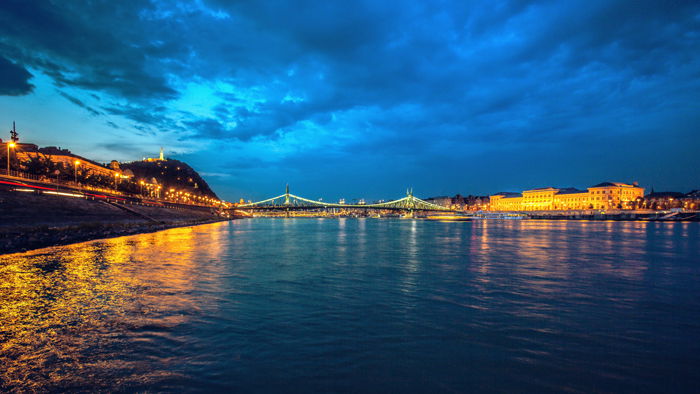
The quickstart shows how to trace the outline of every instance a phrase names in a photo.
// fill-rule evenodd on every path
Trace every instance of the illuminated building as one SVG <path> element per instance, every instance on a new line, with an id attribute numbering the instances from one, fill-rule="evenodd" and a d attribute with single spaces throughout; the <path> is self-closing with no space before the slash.
<path id="1" fill-rule="evenodd" d="M 537 211 L 598 209 L 602 210 L 619 209 L 632 209 L 637 201 L 644 197 L 644 189 L 634 184 L 628 184 L 616 182 L 604 182 L 588 188 L 584 191 L 572 188 L 557 188 L 549 187 L 526 190 L 521 193 L 500 193 L 490 196 L 490 210 L 497 211 Z"/>
<path id="2" fill-rule="evenodd" d="M 663 210 L 677 208 L 695 209 L 696 205 L 694 200 L 697 200 L 697 191 L 695 199 L 692 198 L 693 192 L 686 194 L 679 192 L 656 192 L 652 191 L 650 194 L 646 195 L 641 203 L 642 208 Z"/>
<path id="3" fill-rule="evenodd" d="M 693 190 L 685 195 L 683 198 L 683 207 L 687 209 L 694 210 L 700 210 L 700 190 Z"/>
<path id="4" fill-rule="evenodd" d="M 430 197 L 425 199 L 426 202 L 441 206 L 455 210 L 474 211 L 484 210 L 488 208 L 489 200 L 489 196 L 476 196 L 472 195 L 464 196 L 458 194 L 453 197 L 442 196 L 438 197 Z"/>
<path id="5" fill-rule="evenodd" d="M 133 173 L 130 170 L 122 171 L 117 161 L 112 161 L 109 166 L 106 166 L 80 156 L 74 154 L 69 150 L 51 146 L 47 147 L 41 148 L 34 144 L 18 144 L 16 146 L 16 157 L 19 162 L 26 162 L 35 159 L 43 159 L 65 168 L 76 167 L 76 162 L 82 173 L 90 173 L 94 175 L 100 175 L 108 177 L 112 179 L 116 178 L 125 179 L 133 177 Z M 77 167 L 74 175 L 77 177 Z"/>
<path id="6" fill-rule="evenodd" d="M 88 171 L 97 174 L 112 177 L 116 175 L 122 177 L 121 172 L 116 171 L 84 158 L 73 154 L 68 151 L 62 150 L 57 153 L 45 153 L 46 148 L 43 148 L 38 151 L 17 151 L 17 158 L 21 161 L 27 161 L 33 158 L 44 158 L 49 160 L 52 162 L 67 168 L 73 166 L 76 160 L 80 161 L 80 166 L 84 171 Z"/>
<path id="7" fill-rule="evenodd" d="M 522 191 L 522 210 L 552 210 L 554 206 L 554 197 L 558 192 L 560 190 L 550 187 Z"/>
<path id="8" fill-rule="evenodd" d="M 506 192 L 503 192 L 490 196 L 490 210 L 497 211 L 517 211 L 522 210 L 522 203 L 523 197 L 521 193 Z"/>
<path id="9" fill-rule="evenodd" d="M 644 197 L 644 189 L 639 187 L 635 183 L 631 185 L 622 183 L 612 182 L 605 182 L 588 188 L 590 196 L 589 206 L 593 209 L 629 209 L 636 200 Z"/>
<path id="10" fill-rule="evenodd" d="M 427 201 L 427 202 L 448 208 L 452 206 L 453 202 L 453 198 L 446 196 L 439 196 L 437 197 L 431 197 L 424 200 Z"/>
<path id="11" fill-rule="evenodd" d="M 19 151 L 30 150 L 28 151 L 37 150 L 38 146 L 34 144 L 27 143 L 23 143 L 15 142 L 15 148 Z M 6 147 L 8 143 L 12 143 L 14 141 L 4 141 L 0 138 L 0 144 L 1 144 Z"/>
<path id="12" fill-rule="evenodd" d="M 590 207 L 589 198 L 589 192 L 585 190 L 581 190 L 573 188 L 564 188 L 559 190 L 554 196 L 553 210 L 574 210 L 587 209 Z"/>

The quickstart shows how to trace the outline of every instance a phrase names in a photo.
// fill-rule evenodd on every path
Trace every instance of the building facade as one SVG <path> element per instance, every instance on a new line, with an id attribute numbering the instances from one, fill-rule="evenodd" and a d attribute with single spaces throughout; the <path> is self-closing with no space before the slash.
<path id="1" fill-rule="evenodd" d="M 636 199 L 644 199 L 644 189 L 639 187 L 635 184 L 630 185 L 628 184 L 613 182 L 605 182 L 589 188 L 589 205 L 594 209 L 631 209 Z"/>
<path id="2" fill-rule="evenodd" d="M 545 210 L 552 210 L 554 206 L 554 197 L 557 193 L 558 189 L 550 187 L 522 191 L 522 200 L 521 204 L 524 210 L 532 211 Z"/>
<path id="3" fill-rule="evenodd" d="M 78 161 L 81 168 L 94 174 L 104 175 L 109 177 L 122 175 L 120 171 L 116 171 L 75 155 L 69 154 L 53 154 L 34 151 L 17 151 L 17 158 L 21 161 L 26 161 L 32 158 L 46 158 L 52 162 L 64 167 L 69 168 L 74 166 L 76 161 Z"/>
<path id="4" fill-rule="evenodd" d="M 577 210 L 590 209 L 589 194 L 588 190 L 581 190 L 573 188 L 565 188 L 563 189 L 558 189 L 558 192 L 554 196 L 553 210 Z"/>
<path id="5" fill-rule="evenodd" d="M 635 184 L 628 184 L 616 182 L 604 182 L 582 190 L 571 188 L 557 188 L 549 187 L 527 190 L 520 193 L 500 193 L 490 196 L 490 211 L 536 211 L 559 210 L 574 210 L 595 209 L 599 210 L 622 209 L 633 209 L 637 201 L 644 199 L 644 189 Z"/>
<path id="6" fill-rule="evenodd" d="M 489 196 L 476 196 L 474 195 L 462 196 L 458 194 L 453 197 L 443 196 L 426 198 L 425 201 L 431 203 L 455 210 L 474 211 L 484 210 L 488 209 L 490 199 Z"/>
<path id="7" fill-rule="evenodd" d="M 688 210 L 700 210 L 700 190 L 694 190 L 688 193 L 674 192 L 653 192 L 645 196 L 640 205 L 642 209 L 662 210 L 682 208 Z"/>

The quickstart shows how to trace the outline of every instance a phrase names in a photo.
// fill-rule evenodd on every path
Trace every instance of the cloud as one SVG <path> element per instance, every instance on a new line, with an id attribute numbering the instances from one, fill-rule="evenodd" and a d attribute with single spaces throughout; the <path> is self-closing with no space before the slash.
<path id="1" fill-rule="evenodd" d="M 165 76 L 158 72 L 156 55 L 162 52 L 158 45 L 136 39 L 129 34 L 129 26 L 138 16 L 136 7 L 106 7 L 100 4 L 54 3 L 40 1 L 8 0 L 0 8 L 0 19 L 9 53 L 29 65 L 41 69 L 53 77 L 59 86 L 72 86 L 92 90 L 102 90 L 130 98 L 156 97 L 161 98 L 173 97 L 176 93 L 167 83 Z M 108 28 L 109 25 L 123 27 L 119 29 Z M 113 23 L 117 18 L 123 23 Z"/>
<path id="2" fill-rule="evenodd" d="M 96 116 L 101 114 L 100 112 L 89 106 L 79 99 L 64 92 L 60 91 L 59 90 L 59 94 L 66 99 L 76 105 L 83 108 L 88 111 L 91 115 Z"/>
<path id="3" fill-rule="evenodd" d="M 31 93 L 33 89 L 33 85 L 28 82 L 32 76 L 25 68 L 10 61 L 0 55 L 0 95 L 15 96 L 25 95 Z"/>
<path id="4" fill-rule="evenodd" d="M 210 119 L 199 119 L 185 122 L 185 125 L 189 128 L 193 129 L 196 134 L 206 138 L 219 140 L 232 138 L 232 134 L 231 129 L 227 127 L 218 120 L 208 118 Z"/>
<path id="5" fill-rule="evenodd" d="M 397 177 L 415 176 L 436 179 L 432 174 L 446 171 L 444 182 L 482 181 L 484 188 L 502 189 L 493 176 L 467 173 L 453 163 L 484 159 L 485 154 L 508 158 L 509 163 L 532 163 L 548 151 L 591 157 L 600 141 L 628 141 L 624 151 L 631 163 L 638 159 L 632 153 L 657 132 L 691 127 L 700 91 L 700 5 L 693 1 L 638 1 L 633 4 L 599 0 L 458 2 L 357 1 L 353 2 L 283 1 L 237 2 L 224 1 L 58 2 L 7 0 L 0 7 L 0 22 L 6 28 L 0 41 L 0 71 L 11 70 L 0 74 L 0 94 L 28 94 L 31 90 L 29 70 L 49 76 L 64 98 L 108 123 L 116 131 L 205 148 L 228 146 L 242 156 L 243 172 L 259 171 L 307 173 L 320 162 L 329 168 L 339 165 L 360 177 L 367 176 L 370 162 Z M 655 160 L 679 183 L 686 182 L 671 173 L 672 149 Z M 195 155 L 207 172 L 216 173 L 229 165 L 207 162 Z M 567 169 L 569 174 L 586 173 L 591 168 L 581 164 Z M 700 149 L 698 137 L 684 143 Z M 498 172 L 504 177 L 517 178 L 517 173 Z M 329 170 L 325 183 L 335 182 Z M 541 166 L 537 177 L 548 177 Z M 412 171 L 392 169 L 401 164 Z M 440 163 L 452 163 L 445 171 Z M 514 183 L 505 178 L 503 187 Z M 244 163 L 258 163 L 251 169 Z"/>

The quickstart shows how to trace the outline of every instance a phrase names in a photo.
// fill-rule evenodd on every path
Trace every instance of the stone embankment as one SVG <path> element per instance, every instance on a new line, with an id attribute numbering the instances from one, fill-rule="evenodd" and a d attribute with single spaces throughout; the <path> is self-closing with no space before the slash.
<path id="1" fill-rule="evenodd" d="M 550 212 L 543 211 L 539 212 L 526 213 L 530 219 L 557 220 L 593 220 L 616 221 L 700 221 L 700 214 L 696 211 L 620 211 L 604 212 L 576 211 Z"/>
<path id="2" fill-rule="evenodd" d="M 171 208 L 131 204 L 109 203 L 102 200 L 87 200 L 82 198 L 24 193 L 7 190 L 0 190 L 0 254 L 24 251 L 43 247 L 81 242 L 89 240 L 156 231 L 169 228 L 209 223 L 229 219 L 221 216 L 215 210 L 200 207 L 192 208 Z"/>

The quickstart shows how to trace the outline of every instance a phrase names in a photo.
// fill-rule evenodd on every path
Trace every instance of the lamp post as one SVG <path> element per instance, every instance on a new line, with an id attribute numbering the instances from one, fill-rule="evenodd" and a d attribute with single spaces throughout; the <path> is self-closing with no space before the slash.
<path id="1" fill-rule="evenodd" d="M 77 185 L 77 169 L 80 164 L 80 162 L 81 161 L 78 160 L 74 161 L 74 181 Z"/>
<path id="2" fill-rule="evenodd" d="M 144 181 L 140 181 L 139 184 L 140 182 L 140 195 L 143 196 L 143 189 Z"/>
<path id="3" fill-rule="evenodd" d="M 7 145 L 7 174 L 9 177 L 10 173 L 10 149 L 15 147 L 17 145 L 13 142 L 8 142 Z"/>
<path id="4" fill-rule="evenodd" d="M 56 190 L 60 189 L 59 188 L 59 176 L 60 172 L 57 168 L 53 173 L 56 177 Z"/>

